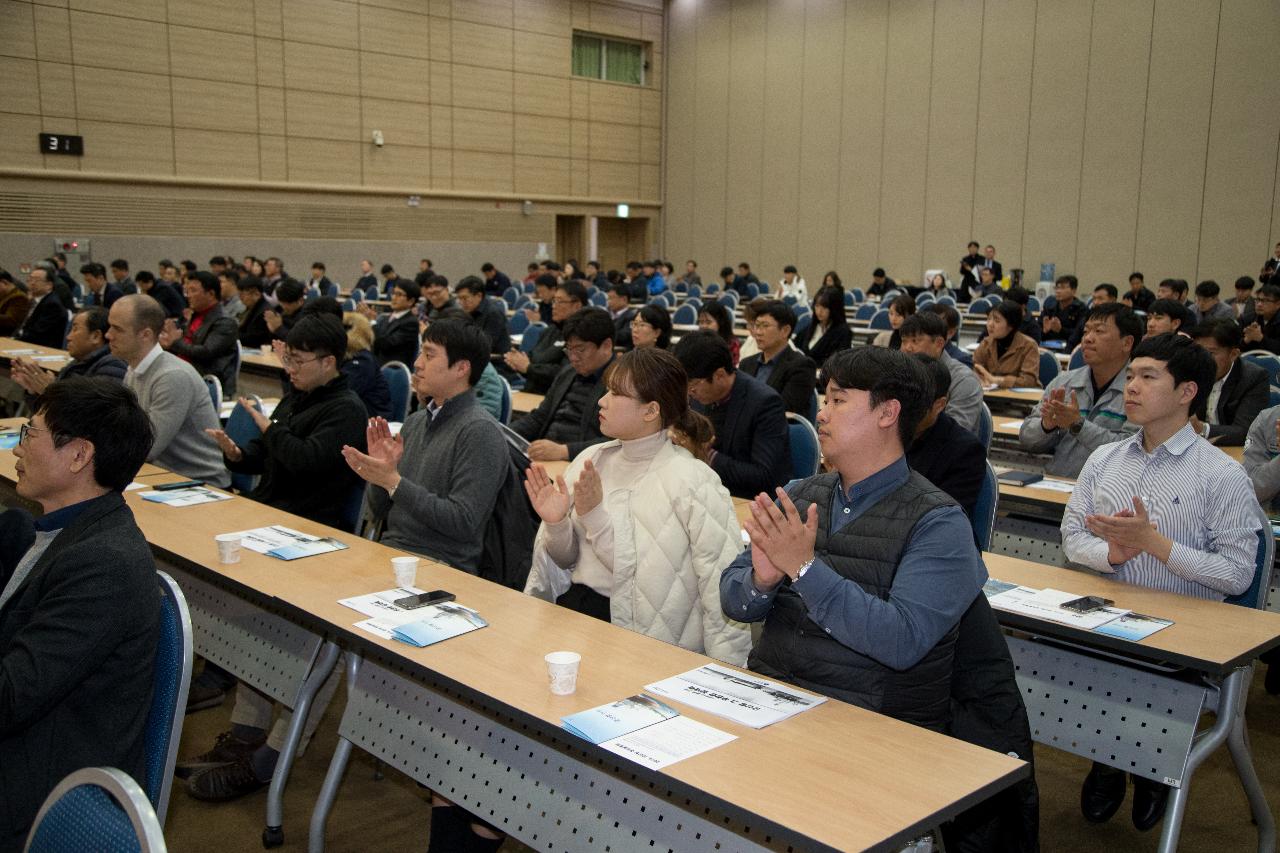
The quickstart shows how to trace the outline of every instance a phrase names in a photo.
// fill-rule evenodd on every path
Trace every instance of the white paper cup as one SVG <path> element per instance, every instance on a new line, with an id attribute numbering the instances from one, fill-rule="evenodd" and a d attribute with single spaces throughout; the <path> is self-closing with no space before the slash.
<path id="1" fill-rule="evenodd" d="M 416 577 L 420 558 L 411 556 L 399 556 L 391 559 L 392 566 L 397 586 L 401 588 L 416 588 Z"/>
<path id="2" fill-rule="evenodd" d="M 237 533 L 215 535 L 220 563 L 227 564 L 238 563 L 240 559 L 241 545 L 241 535 Z"/>
<path id="3" fill-rule="evenodd" d="M 568 695 L 574 693 L 576 689 L 576 680 L 582 655 L 576 652 L 566 651 L 558 651 L 547 654 L 544 659 L 547 665 L 551 692 L 557 695 Z"/>
<path id="4" fill-rule="evenodd" d="M 265 356 L 269 356 L 273 354 L 274 350 L 272 345 L 268 344 L 269 345 L 262 345 L 260 348 L 261 355 Z"/>

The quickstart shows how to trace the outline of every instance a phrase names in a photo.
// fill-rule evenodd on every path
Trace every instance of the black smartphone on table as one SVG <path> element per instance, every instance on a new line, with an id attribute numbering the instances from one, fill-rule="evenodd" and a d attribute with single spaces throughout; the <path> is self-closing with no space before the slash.
<path id="1" fill-rule="evenodd" d="M 435 590 L 428 592 L 396 599 L 393 603 L 398 607 L 409 610 L 455 600 L 455 595 L 445 590 Z"/>
<path id="2" fill-rule="evenodd" d="M 1103 598 L 1098 596 L 1086 596 L 1061 603 L 1060 607 L 1082 614 L 1096 611 L 1114 604 L 1112 600 Z"/>

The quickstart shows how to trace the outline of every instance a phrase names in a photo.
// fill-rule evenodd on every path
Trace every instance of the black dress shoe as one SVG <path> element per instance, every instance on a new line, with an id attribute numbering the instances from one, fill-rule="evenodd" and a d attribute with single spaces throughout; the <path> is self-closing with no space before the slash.
<path id="1" fill-rule="evenodd" d="M 1160 822 L 1165 813 L 1169 791 L 1168 787 L 1160 783 L 1134 777 L 1134 797 L 1132 805 L 1132 823 L 1140 831 L 1148 831 Z"/>
<path id="2" fill-rule="evenodd" d="M 1084 816 L 1090 823 L 1103 823 L 1110 819 L 1118 810 L 1124 800 L 1127 784 L 1126 773 L 1095 762 L 1084 782 L 1081 793 L 1081 808 Z"/>

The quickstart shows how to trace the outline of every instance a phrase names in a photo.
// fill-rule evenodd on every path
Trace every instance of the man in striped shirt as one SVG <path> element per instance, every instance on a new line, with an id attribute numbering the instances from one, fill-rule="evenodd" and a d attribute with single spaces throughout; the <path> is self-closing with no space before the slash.
<path id="1" fill-rule="evenodd" d="M 1097 448 L 1087 460 L 1068 504 L 1061 527 L 1064 552 L 1069 560 L 1128 583 L 1204 598 L 1220 599 L 1247 591 L 1254 575 L 1261 511 L 1244 468 L 1198 435 L 1190 423 L 1192 412 L 1201 408 L 1214 382 L 1215 366 L 1210 354 L 1186 337 L 1165 333 L 1140 343 L 1127 369 L 1124 397 L 1126 419 L 1141 428 L 1135 436 Z M 1085 782 L 1081 803 L 1086 818 L 1092 822 L 1106 822 L 1124 801 L 1124 772 L 1095 763 Z M 1132 820 L 1139 830 L 1151 829 L 1163 816 L 1168 788 L 1136 776 Z"/>

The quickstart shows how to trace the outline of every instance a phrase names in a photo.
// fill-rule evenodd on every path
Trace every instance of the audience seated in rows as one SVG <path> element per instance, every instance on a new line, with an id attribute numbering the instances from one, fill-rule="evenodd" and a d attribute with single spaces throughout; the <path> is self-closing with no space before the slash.
<path id="1" fill-rule="evenodd" d="M 81 309 L 74 316 L 67 337 L 67 351 L 72 360 L 55 375 L 50 373 L 34 361 L 22 356 L 15 356 L 10 363 L 10 377 L 30 395 L 38 396 L 56 380 L 74 376 L 100 376 L 116 381 L 123 381 L 127 367 L 123 361 L 111 354 L 106 338 L 109 325 L 108 312 L 100 307 L 94 306 Z"/>

